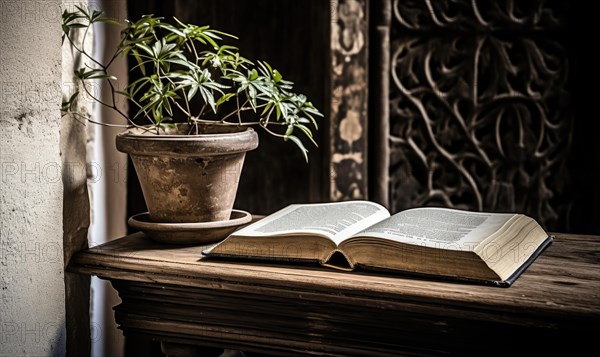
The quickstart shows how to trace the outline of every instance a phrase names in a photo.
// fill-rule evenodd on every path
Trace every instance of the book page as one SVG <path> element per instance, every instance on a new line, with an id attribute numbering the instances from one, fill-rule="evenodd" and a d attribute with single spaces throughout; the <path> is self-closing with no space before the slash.
<path id="1" fill-rule="evenodd" d="M 248 226 L 236 232 L 234 236 L 261 236 L 310 233 L 326 236 L 338 244 L 345 238 L 371 225 L 389 217 L 389 212 L 381 205 L 366 201 L 348 201 L 344 202 L 313 204 L 297 204 L 291 205 Z"/>
<path id="2" fill-rule="evenodd" d="M 444 249 L 471 251 L 486 238 L 501 228 L 515 214 L 487 213 L 473 212 L 441 208 L 417 208 L 403 211 L 360 232 L 354 236 L 378 237 L 404 243 L 412 244 Z"/>

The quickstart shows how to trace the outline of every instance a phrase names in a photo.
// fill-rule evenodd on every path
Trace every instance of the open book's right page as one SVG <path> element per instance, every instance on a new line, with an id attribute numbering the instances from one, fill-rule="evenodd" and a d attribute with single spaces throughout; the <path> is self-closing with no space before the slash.
<path id="1" fill-rule="evenodd" d="M 400 212 L 356 234 L 356 236 L 378 237 L 404 243 L 444 249 L 455 250 L 471 251 L 489 236 L 496 232 L 515 215 L 509 214 L 471 212 L 442 208 L 416 208 Z"/>

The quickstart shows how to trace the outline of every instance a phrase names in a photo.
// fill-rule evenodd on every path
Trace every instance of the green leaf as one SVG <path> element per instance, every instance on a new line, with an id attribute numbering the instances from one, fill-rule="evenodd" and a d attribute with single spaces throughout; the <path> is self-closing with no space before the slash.
<path id="1" fill-rule="evenodd" d="M 109 24 L 119 25 L 122 24 L 118 21 L 114 19 L 110 18 L 100 18 L 95 21 L 98 22 Z"/>
<path id="2" fill-rule="evenodd" d="M 227 93 L 223 95 L 217 100 L 216 105 L 217 107 L 226 102 L 230 99 L 236 95 L 233 93 Z"/>
<path id="3" fill-rule="evenodd" d="M 75 76 L 79 79 L 84 79 L 85 69 L 83 67 L 78 70 L 75 70 L 74 72 Z"/>
<path id="4" fill-rule="evenodd" d="M 135 46 L 142 49 L 143 50 L 150 56 L 153 58 L 154 58 L 154 54 L 153 50 L 149 46 L 144 43 L 136 43 Z"/>
<path id="5" fill-rule="evenodd" d="M 276 119 L 279 120 L 281 116 L 281 111 L 280 106 L 279 104 L 281 103 L 277 103 L 275 104 L 276 114 Z"/>
<path id="6" fill-rule="evenodd" d="M 79 6 L 77 5 L 74 6 L 79 10 L 79 12 L 83 15 L 89 20 L 90 18 L 89 14 Z"/>
<path id="7" fill-rule="evenodd" d="M 76 100 L 79 94 L 79 91 L 77 91 L 67 100 L 69 101 L 62 102 L 61 110 L 64 111 L 70 111 Z"/>
<path id="8" fill-rule="evenodd" d="M 173 113 L 171 105 L 169 100 L 167 99 L 169 98 L 164 98 L 166 99 L 162 102 L 164 103 L 163 106 L 166 110 L 166 111 L 171 117 L 173 114 Z M 163 118 L 164 121 L 167 118 Z"/>
<path id="9" fill-rule="evenodd" d="M 262 114 L 261 112 L 261 117 L 264 117 L 267 112 L 272 108 L 273 104 L 273 102 L 269 102 L 264 108 Z"/>
<path id="10" fill-rule="evenodd" d="M 260 61 L 259 63 L 264 69 L 266 73 L 265 74 L 270 77 L 271 73 L 273 73 L 273 70 L 271 66 L 265 61 Z"/>
<path id="11" fill-rule="evenodd" d="M 134 97 L 137 93 L 140 90 L 152 79 L 149 77 L 142 77 L 132 83 L 127 87 L 130 92 L 130 94 L 129 92 L 130 97 Z"/>
<path id="12" fill-rule="evenodd" d="M 312 131 L 307 127 L 305 125 L 299 124 L 295 124 L 295 127 L 299 128 L 311 141 L 314 145 L 318 147 L 318 146 L 313 137 Z"/>
<path id="13" fill-rule="evenodd" d="M 138 117 L 142 113 L 146 115 L 146 112 L 151 108 L 154 110 L 156 106 L 160 99 L 161 98 L 159 98 L 150 102 L 145 105 L 135 114 L 134 118 Z"/>
<path id="14" fill-rule="evenodd" d="M 87 28 L 89 25 L 82 24 L 78 23 L 72 23 L 74 24 L 66 25 L 69 29 L 83 28 Z"/>
<path id="15" fill-rule="evenodd" d="M 248 90 L 247 93 L 250 100 L 251 107 L 252 107 L 255 112 L 256 110 L 257 103 L 256 98 L 256 91 L 254 87 L 252 86 L 248 86 Z"/>
<path id="16" fill-rule="evenodd" d="M 307 113 L 304 113 L 311 121 L 314 127 L 318 130 L 318 127 L 316 119 L 311 115 Z"/>
<path id="17" fill-rule="evenodd" d="M 293 133 L 294 127 L 293 125 L 288 125 L 288 126 L 284 135 L 286 136 L 284 137 L 288 137 Z"/>
<path id="18" fill-rule="evenodd" d="M 97 10 L 93 10 L 92 13 L 92 15 L 90 17 L 91 22 L 93 22 L 102 15 L 102 11 Z"/>
<path id="19" fill-rule="evenodd" d="M 157 26 L 165 29 L 180 36 L 181 37 L 185 38 L 187 37 L 185 33 L 181 31 L 172 25 L 164 23 Z"/>
<path id="20" fill-rule="evenodd" d="M 288 139 L 292 141 L 301 151 L 307 163 L 308 161 L 308 151 L 304 146 L 300 139 L 295 136 L 291 135 L 289 136 L 285 136 L 284 139 L 285 140 L 287 141 Z"/>
<path id="21" fill-rule="evenodd" d="M 187 95 L 187 99 L 190 100 L 194 97 L 197 92 L 198 88 L 197 86 L 192 86 L 188 92 Z"/>
<path id="22" fill-rule="evenodd" d="M 179 26 L 183 28 L 186 28 L 189 27 L 182 22 L 176 17 L 173 17 L 173 19 L 177 22 Z"/>
<path id="23" fill-rule="evenodd" d="M 143 76 L 146 76 L 146 71 L 144 62 L 139 54 L 140 53 L 136 50 L 134 48 L 131 52 L 137 62 L 141 72 Z"/>
<path id="24" fill-rule="evenodd" d="M 256 69 L 252 69 L 252 70 L 248 79 L 252 81 L 252 80 L 256 80 L 258 77 L 258 71 L 257 73 Z"/>
<path id="25" fill-rule="evenodd" d="M 210 36 L 210 33 L 203 33 L 202 36 L 203 39 L 207 42 L 215 49 L 219 48 L 218 47 L 218 44 L 214 41 L 213 37 L 219 39 L 221 39 L 218 37 Z"/>
<path id="26" fill-rule="evenodd" d="M 113 76 L 114 75 L 102 74 L 98 74 L 96 75 L 92 75 L 86 78 L 87 79 L 104 79 L 113 80 L 117 80 L 117 77 Z"/>
<path id="27" fill-rule="evenodd" d="M 216 113 L 216 105 L 213 94 L 208 90 L 200 85 L 199 89 L 203 99 L 206 103 L 210 105 L 214 113 Z"/>

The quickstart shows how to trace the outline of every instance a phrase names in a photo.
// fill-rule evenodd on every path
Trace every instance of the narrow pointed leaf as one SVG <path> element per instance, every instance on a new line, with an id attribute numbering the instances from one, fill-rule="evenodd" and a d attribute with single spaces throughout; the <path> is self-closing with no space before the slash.
<path id="1" fill-rule="evenodd" d="M 292 135 L 285 137 L 285 140 L 292 140 L 301 151 L 307 163 L 308 161 L 308 151 L 304 146 L 300 139 Z"/>

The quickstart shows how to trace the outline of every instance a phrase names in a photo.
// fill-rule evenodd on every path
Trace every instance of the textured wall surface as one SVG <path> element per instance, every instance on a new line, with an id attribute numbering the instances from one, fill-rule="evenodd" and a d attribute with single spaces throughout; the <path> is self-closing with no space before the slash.
<path id="1" fill-rule="evenodd" d="M 60 0 L 30 1 L 9 0 L 0 2 L 0 180 L 0 281 L 1 285 L 0 314 L 0 356 L 43 355 L 65 355 L 65 314 L 63 260 L 63 183 L 63 169 L 59 152 L 61 83 L 60 14 Z"/>

